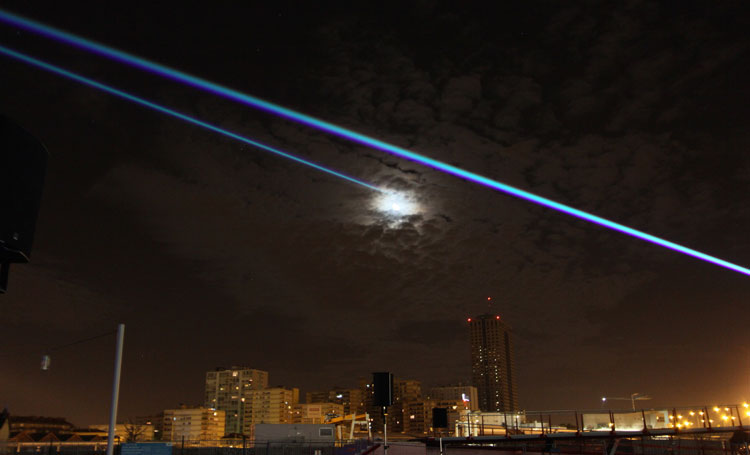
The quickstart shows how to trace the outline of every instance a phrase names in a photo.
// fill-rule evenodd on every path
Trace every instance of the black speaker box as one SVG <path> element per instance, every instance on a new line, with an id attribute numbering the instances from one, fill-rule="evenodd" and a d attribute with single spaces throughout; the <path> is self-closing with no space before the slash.
<path id="1" fill-rule="evenodd" d="M 432 408 L 432 425 L 433 429 L 442 428 L 448 428 L 448 417 L 447 408 Z"/>
<path id="2" fill-rule="evenodd" d="M 373 387 L 374 391 L 373 404 L 376 406 L 383 407 L 392 405 L 393 399 L 393 375 L 388 372 L 375 372 L 373 375 Z"/>
<path id="3" fill-rule="evenodd" d="M 38 212 L 41 200 L 48 155 L 47 150 L 39 140 L 6 117 L 0 115 L 0 293 L 6 289 L 8 268 L 10 263 L 19 263 L 28 262 L 30 258 Z"/>

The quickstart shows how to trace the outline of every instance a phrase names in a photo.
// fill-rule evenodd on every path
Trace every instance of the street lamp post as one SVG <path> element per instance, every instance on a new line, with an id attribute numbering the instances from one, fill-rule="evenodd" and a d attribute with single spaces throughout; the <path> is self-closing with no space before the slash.
<path id="1" fill-rule="evenodd" d="M 117 339 L 115 360 L 114 377 L 111 403 L 109 427 L 107 447 L 107 455 L 113 455 L 114 441 L 116 426 L 116 421 L 119 393 L 120 380 L 124 335 L 125 324 L 119 324 L 117 331 Z"/>

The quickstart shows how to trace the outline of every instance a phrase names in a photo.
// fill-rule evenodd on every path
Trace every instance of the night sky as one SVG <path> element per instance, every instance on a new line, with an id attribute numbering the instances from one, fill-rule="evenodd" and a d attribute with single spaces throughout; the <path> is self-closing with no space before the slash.
<path id="1" fill-rule="evenodd" d="M 350 385 L 378 370 L 423 381 L 423 386 L 470 382 L 467 318 L 489 309 L 513 326 L 519 400 L 524 409 L 598 408 L 601 395 L 651 394 L 650 406 L 737 403 L 750 398 L 750 349 L 747 332 L 750 278 L 574 219 L 445 174 L 371 150 L 2 25 L 1 43 L 386 188 L 412 193 L 423 211 L 395 221 L 375 209 L 376 193 L 12 60 L 0 57 L 0 113 L 12 118 L 45 142 L 51 156 L 31 264 L 13 266 L 8 294 L 0 296 L 0 404 L 13 414 L 63 416 L 80 425 L 107 422 L 115 336 L 53 351 L 50 371 L 40 371 L 40 356 L 54 347 L 114 330 L 120 321 L 126 324 L 120 417 L 147 415 L 183 403 L 202 404 L 205 372 L 218 366 L 244 365 L 269 371 L 271 384 L 313 390 Z M 506 1 L 492 7 L 426 0 L 359 3 L 267 2 L 237 5 L 133 4 L 1 2 L 3 8 L 96 40 L 737 263 L 750 266 L 750 91 L 750 15 L 745 2 L 582 2 Z"/>

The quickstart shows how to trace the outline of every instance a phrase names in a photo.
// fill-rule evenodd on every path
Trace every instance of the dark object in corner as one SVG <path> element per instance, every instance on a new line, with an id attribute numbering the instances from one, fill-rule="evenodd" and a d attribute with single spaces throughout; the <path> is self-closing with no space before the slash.
<path id="1" fill-rule="evenodd" d="M 7 290 L 10 263 L 29 263 L 37 218 L 41 201 L 48 154 L 47 150 L 39 140 L 6 117 L 0 115 L 0 294 Z"/>

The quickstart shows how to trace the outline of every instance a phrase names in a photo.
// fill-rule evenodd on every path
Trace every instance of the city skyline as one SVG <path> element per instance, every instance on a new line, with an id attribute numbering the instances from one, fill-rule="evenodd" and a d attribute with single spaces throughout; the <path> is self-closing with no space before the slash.
<path id="1" fill-rule="evenodd" d="M 422 382 L 423 393 L 434 384 L 470 383 L 471 360 L 465 319 L 484 313 L 499 315 L 513 326 L 518 408 L 599 408 L 602 396 L 651 395 L 648 406 L 700 403 L 735 403 L 750 399 L 750 349 L 743 340 L 750 283 L 746 277 L 483 188 L 418 163 L 394 157 L 6 25 L 0 25 L 0 44 L 384 189 L 387 194 L 303 166 L 5 57 L 0 60 L 0 112 L 40 139 L 50 153 L 30 264 L 13 265 L 7 294 L 0 295 L 0 406 L 28 414 L 64 415 L 77 422 L 103 423 L 108 413 L 114 339 L 109 336 L 55 351 L 58 347 L 112 331 L 120 321 L 126 325 L 120 415 L 139 415 L 187 403 L 204 404 L 205 373 L 217 366 L 247 365 L 272 373 L 271 384 L 317 392 L 335 385 L 357 388 L 356 378 L 381 370 Z M 437 0 L 377 4 L 312 4 L 288 1 L 203 6 L 163 3 L 134 8 L 128 5 L 76 5 L 8 0 L 3 9 L 275 103 L 741 265 L 750 265 L 750 170 L 746 76 L 749 68 L 748 5 L 733 1 L 712 4 L 639 0 L 617 4 L 528 2 L 467 5 Z M 52 359 L 47 371 L 38 367 L 42 355 Z"/>

